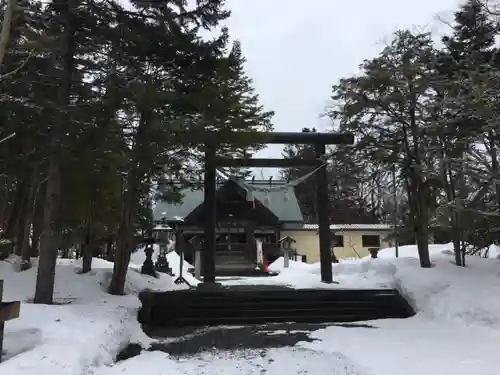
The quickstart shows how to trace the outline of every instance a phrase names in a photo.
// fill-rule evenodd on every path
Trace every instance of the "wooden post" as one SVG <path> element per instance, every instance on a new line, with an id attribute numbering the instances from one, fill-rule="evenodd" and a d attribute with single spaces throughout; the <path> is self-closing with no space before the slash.
<path id="1" fill-rule="evenodd" d="M 251 219 L 247 224 L 246 228 L 245 229 L 246 241 L 246 245 L 248 257 L 252 262 L 256 264 L 257 262 L 257 255 L 254 229 L 255 231 L 253 219 L 252 221 Z"/>
<path id="2" fill-rule="evenodd" d="M 195 271 L 195 276 L 199 281 L 201 278 L 201 271 L 202 266 L 201 263 L 202 257 L 201 252 L 199 248 L 198 247 L 195 251 L 195 258 L 194 256 L 195 262 L 194 261 Z"/>
<path id="3" fill-rule="evenodd" d="M 320 250 L 321 280 L 324 283 L 332 283 L 333 279 L 332 272 L 332 260 L 335 261 L 334 255 L 332 258 L 330 243 L 331 239 L 329 225 L 329 218 L 328 209 L 330 205 L 328 204 L 329 198 L 328 191 L 327 170 L 325 165 L 316 172 L 317 184 L 317 190 L 316 197 L 318 217 L 319 240 Z M 318 167 L 323 163 L 323 158 L 326 153 L 326 147 L 325 143 L 315 143 L 315 153 L 318 160 Z"/>
<path id="4" fill-rule="evenodd" d="M 289 250 L 290 249 L 286 248 L 284 250 L 284 268 L 289 268 Z"/>
<path id="5" fill-rule="evenodd" d="M 0 363 L 2 360 L 3 341 L 4 335 L 4 325 L 6 321 L 18 318 L 20 314 L 20 301 L 6 302 L 1 302 L 3 294 L 3 280 L 0 280 Z"/>
<path id="6" fill-rule="evenodd" d="M 203 259 L 203 283 L 215 283 L 215 261 L 216 239 L 215 226 L 216 228 L 216 153 L 216 145 L 212 143 L 206 144 L 205 153 L 204 200 L 205 218 Z"/>
<path id="7" fill-rule="evenodd" d="M 235 167 L 242 166 L 281 167 L 307 163 L 302 160 L 252 159 L 254 160 L 220 158 L 216 158 L 216 145 L 221 144 L 233 144 L 241 140 L 251 140 L 255 143 L 262 144 L 304 144 L 315 145 L 317 158 L 321 158 L 326 152 L 326 144 L 354 144 L 354 135 L 348 134 L 304 132 L 300 133 L 272 132 L 253 133 L 249 132 L 224 132 L 224 141 L 222 141 L 220 132 L 203 132 L 196 135 L 189 133 L 187 145 L 198 144 L 205 144 L 205 181 L 204 185 L 205 191 L 205 223 L 204 230 L 205 238 L 203 260 L 203 283 L 215 283 L 215 262 L 216 240 L 215 236 L 216 218 L 216 165 L 227 165 Z M 321 269 L 322 281 L 326 283 L 332 283 L 332 261 L 337 261 L 332 253 L 330 247 L 329 219 L 327 202 L 328 198 L 327 174 L 325 168 L 321 168 L 317 173 L 317 192 Z M 315 165 L 322 166 L 323 160 L 319 159 Z"/>

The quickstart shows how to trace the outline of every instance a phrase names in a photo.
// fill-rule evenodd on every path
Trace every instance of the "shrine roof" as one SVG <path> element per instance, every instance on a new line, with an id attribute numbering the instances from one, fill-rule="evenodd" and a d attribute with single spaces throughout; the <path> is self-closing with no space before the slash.
<path id="1" fill-rule="evenodd" d="M 303 223 L 304 219 L 297 199 L 293 187 L 287 186 L 285 181 L 274 181 L 270 184 L 269 180 L 231 180 L 237 184 L 242 190 L 251 189 L 254 198 L 262 203 L 282 222 L 292 222 Z M 198 207 L 204 200 L 204 191 L 202 187 L 200 188 L 187 188 L 182 190 L 183 198 L 181 203 L 169 203 L 164 201 L 156 200 L 153 209 L 153 220 L 156 222 L 161 222 L 163 218 L 168 222 L 180 222 Z M 221 189 L 227 182 L 219 183 L 217 189 Z M 279 190 L 275 190 L 278 186 L 283 187 Z M 271 189 L 268 192 L 263 190 L 267 188 Z"/>

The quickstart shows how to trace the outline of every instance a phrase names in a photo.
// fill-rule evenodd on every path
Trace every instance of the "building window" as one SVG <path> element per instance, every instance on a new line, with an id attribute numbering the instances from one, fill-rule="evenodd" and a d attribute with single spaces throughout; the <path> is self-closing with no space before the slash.
<path id="1" fill-rule="evenodd" d="M 342 235 L 333 235 L 332 238 L 332 246 L 335 247 L 344 247 L 344 236 Z"/>
<path id="2" fill-rule="evenodd" d="M 362 238 L 362 246 L 366 248 L 367 247 L 380 247 L 380 236 L 378 235 L 363 235 Z"/>

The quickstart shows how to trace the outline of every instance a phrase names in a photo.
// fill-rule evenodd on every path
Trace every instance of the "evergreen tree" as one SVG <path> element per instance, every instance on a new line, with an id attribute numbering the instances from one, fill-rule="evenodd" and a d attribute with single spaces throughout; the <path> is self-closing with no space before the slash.
<path id="1" fill-rule="evenodd" d="M 465 249 L 461 244 L 463 240 L 474 241 L 465 234 L 474 227 L 492 227 L 485 222 L 492 220 L 481 215 L 464 214 L 462 207 L 467 197 L 475 189 L 470 186 L 471 172 L 467 166 L 467 156 L 474 152 L 478 143 L 483 143 L 487 152 L 493 176 L 500 171 L 498 154 L 500 142 L 495 112 L 491 111 L 497 103 L 496 95 L 491 95 L 491 85 L 495 84 L 500 58 L 494 42 L 499 30 L 498 25 L 490 16 L 479 0 L 469 0 L 455 14 L 455 22 L 452 35 L 442 38 L 446 48 L 438 54 L 437 72 L 442 81 L 436 86 L 444 104 L 442 120 L 437 122 L 435 130 L 442 155 L 442 177 L 449 206 L 450 235 L 453 239 L 457 265 L 463 265 Z M 481 188 L 482 194 L 476 194 L 476 201 L 482 196 L 487 196 L 488 190 Z M 496 187 L 497 202 L 500 195 L 500 186 Z M 485 81 L 489 81 L 488 87 L 484 87 Z M 489 179 L 483 179 L 482 184 Z"/>
<path id="2" fill-rule="evenodd" d="M 230 48 L 227 30 L 209 41 L 201 37 L 200 30 L 213 28 L 230 14 L 223 7 L 223 1 L 200 1 L 194 6 L 175 1 L 163 2 L 161 8 L 156 1 L 136 1 L 132 9 L 125 9 L 116 0 L 73 0 L 54 2 L 48 5 L 34 0 L 13 19 L 11 36 L 2 66 L 2 72 L 10 72 L 22 65 L 22 69 L 3 82 L 0 100 L 2 137 L 16 132 L 16 136 L 0 148 L 1 172 L 6 178 L 0 182 L 2 236 L 16 241 L 16 250 L 27 262 L 31 255 L 40 255 L 36 302 L 48 303 L 52 301 L 53 276 L 58 248 L 76 245 L 83 247 L 83 272 L 90 271 L 92 255 L 113 236 L 116 240 L 115 268 L 110 290 L 114 295 L 122 293 L 130 253 L 135 245 L 134 236 L 151 228 L 150 193 L 157 181 L 178 179 L 186 181 L 199 172 L 199 149 L 191 146 L 191 135 L 200 130 L 220 130 L 222 142 L 225 130 L 256 130 L 270 129 L 271 112 L 264 111 L 243 68 L 244 60 L 239 43 Z M 221 150 L 225 155 L 242 155 L 255 149 L 254 140 L 244 139 Z M 170 200 L 182 199 L 176 186 L 169 184 L 163 196 Z"/>
<path id="3" fill-rule="evenodd" d="M 333 89 L 334 106 L 329 114 L 332 118 L 340 121 L 341 130 L 351 132 L 357 136 L 358 140 L 355 149 L 359 158 L 370 161 L 374 171 L 384 170 L 387 175 L 395 164 L 399 167 L 401 180 L 408 196 L 413 227 L 416 235 L 421 267 L 431 267 L 428 248 L 428 231 L 430 218 L 433 207 L 433 179 L 426 173 L 428 161 L 425 151 L 426 147 L 425 129 L 432 117 L 426 106 L 419 105 L 419 103 L 433 103 L 435 99 L 432 89 L 433 65 L 435 51 L 429 34 L 414 34 L 408 31 L 397 32 L 394 40 L 377 58 L 365 61 L 362 66 L 363 72 L 360 76 L 343 79 Z"/>

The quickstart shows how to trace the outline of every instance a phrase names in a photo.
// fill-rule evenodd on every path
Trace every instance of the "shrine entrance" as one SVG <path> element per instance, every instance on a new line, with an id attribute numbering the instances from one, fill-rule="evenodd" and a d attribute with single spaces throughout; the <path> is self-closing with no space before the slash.
<path id="1" fill-rule="evenodd" d="M 263 144 L 309 144 L 315 147 L 315 160 L 291 159 L 234 159 L 218 157 L 216 153 L 222 133 L 204 133 L 197 144 L 205 144 L 205 179 L 204 183 L 203 220 L 203 282 L 194 288 L 162 292 L 145 290 L 138 295 L 143 305 L 138 314 L 138 321 L 148 327 L 181 327 L 266 324 L 271 323 L 302 323 L 351 322 L 381 319 L 410 317 L 416 313 L 396 289 L 388 289 L 385 285 L 379 289 L 321 288 L 296 289 L 285 285 L 219 285 L 215 283 L 217 236 L 216 196 L 217 188 L 217 167 L 268 167 L 275 168 L 308 166 L 314 167 L 317 184 L 317 198 L 321 272 L 321 282 L 332 283 L 332 260 L 328 212 L 328 192 L 325 154 L 327 144 L 353 144 L 352 135 L 309 133 L 224 133 L 224 143 L 229 144 L 242 137 Z"/>
<path id="2" fill-rule="evenodd" d="M 348 145 L 353 144 L 354 138 L 351 134 L 297 132 L 297 133 L 278 132 L 256 133 L 232 132 L 224 134 L 224 142 L 220 142 L 221 133 L 209 132 L 200 137 L 205 145 L 204 192 L 204 220 L 203 273 L 203 284 L 215 283 L 215 272 L 217 241 L 216 231 L 217 223 L 216 201 L 217 183 L 217 167 L 245 168 L 243 167 L 259 168 L 314 167 L 317 184 L 317 195 L 318 219 L 321 269 L 321 281 L 325 283 L 332 283 L 332 259 L 330 238 L 328 204 L 324 204 L 329 201 L 326 162 L 326 145 Z M 250 139 L 259 144 L 306 144 L 314 146 L 315 154 L 315 160 L 306 160 L 302 158 L 289 159 L 251 158 L 243 158 L 237 159 L 217 156 L 217 150 L 222 143 L 231 144 L 238 139 Z"/>

